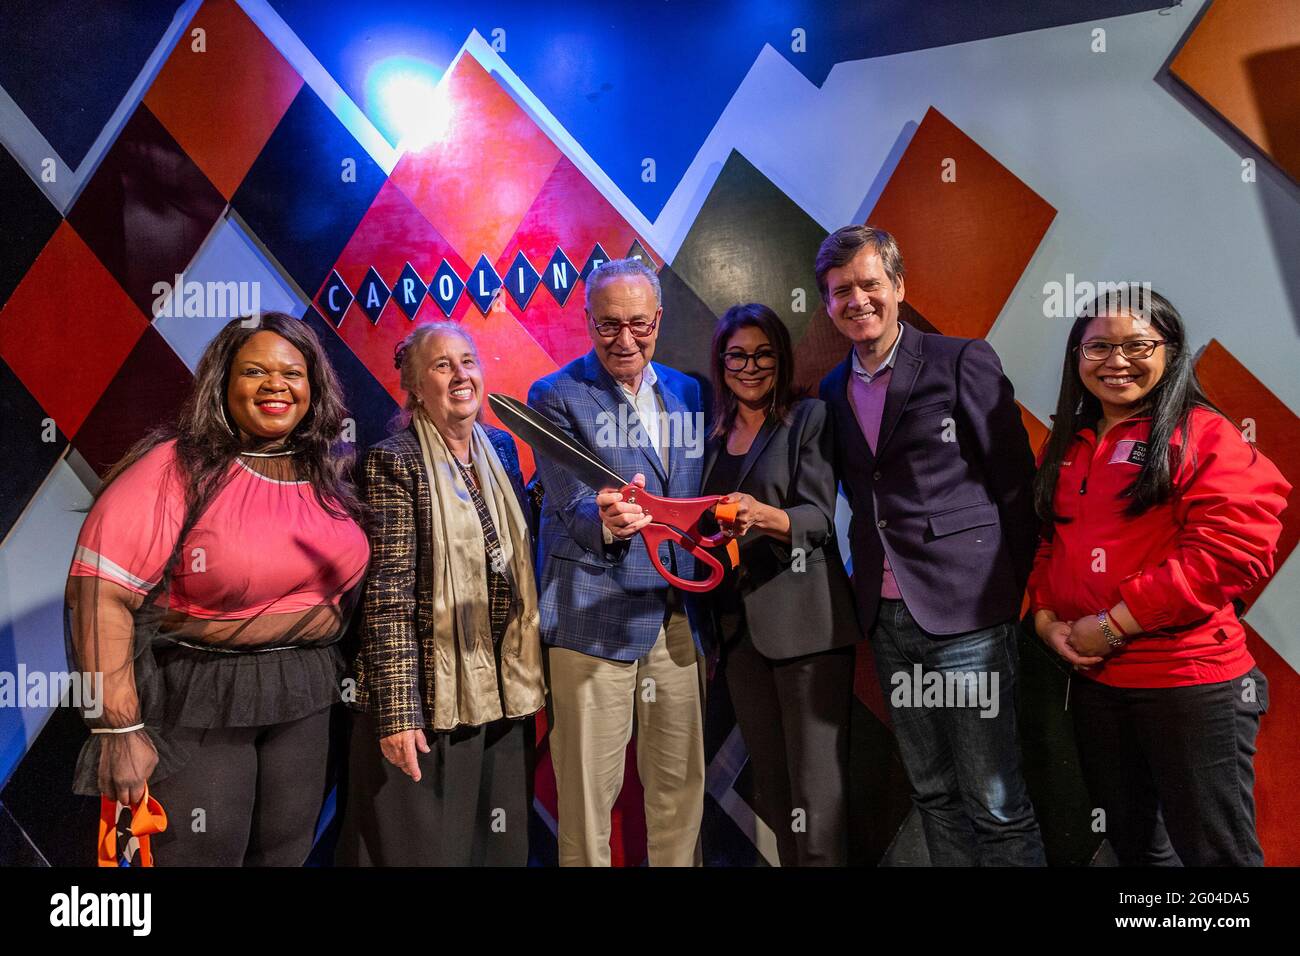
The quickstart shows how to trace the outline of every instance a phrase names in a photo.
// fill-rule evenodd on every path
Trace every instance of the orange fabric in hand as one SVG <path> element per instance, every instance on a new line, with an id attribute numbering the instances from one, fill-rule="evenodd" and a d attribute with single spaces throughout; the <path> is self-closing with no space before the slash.
<path id="1" fill-rule="evenodd" d="M 132 866 L 153 867 L 150 835 L 166 830 L 167 824 L 166 815 L 160 803 L 150 795 L 147 786 L 140 802 L 132 808 L 131 832 L 138 842 L 138 850 L 132 862 Z M 101 814 L 97 846 L 99 867 L 116 867 L 120 865 L 117 858 L 117 830 L 116 817 L 119 804 L 113 798 L 101 796 Z"/>

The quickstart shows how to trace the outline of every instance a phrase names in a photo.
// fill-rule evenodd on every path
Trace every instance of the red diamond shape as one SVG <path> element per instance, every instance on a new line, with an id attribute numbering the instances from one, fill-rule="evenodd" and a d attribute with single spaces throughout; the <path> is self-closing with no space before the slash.
<path id="1" fill-rule="evenodd" d="M 897 237 L 905 262 L 907 299 L 943 334 L 979 339 L 987 334 L 1055 216 L 1055 210 L 1010 171 L 932 106 L 927 112 L 867 221 Z M 954 182 L 942 178 L 946 168 L 956 173 Z"/>
<path id="2" fill-rule="evenodd" d="M 1300 866 L 1300 830 L 1294 823 L 1300 816 L 1300 789 L 1295 784 L 1300 778 L 1300 752 L 1294 744 L 1300 737 L 1300 675 L 1261 638 L 1245 621 L 1248 648 L 1268 680 L 1269 709 L 1260 726 L 1255 763 L 1256 781 L 1255 796 L 1258 812 L 1257 827 L 1270 866 Z"/>
<path id="3" fill-rule="evenodd" d="M 503 274 L 520 250 L 539 269 L 549 260 L 556 247 L 561 247 L 579 268 L 597 241 L 608 250 L 627 250 L 638 237 L 631 226 L 578 169 L 566 158 L 561 158 L 525 215 L 496 263 L 499 274 Z M 534 296 L 522 318 L 526 328 L 557 363 L 564 363 L 591 348 L 585 319 L 583 290 L 576 289 L 562 307 L 546 291 Z M 647 244 L 647 253 L 658 258 Z"/>
<path id="4" fill-rule="evenodd" d="M 193 19 L 145 96 L 145 103 L 226 199 L 232 197 L 302 85 L 301 77 L 233 0 L 207 0 Z M 204 30 L 204 49 L 194 50 L 193 30 Z"/>
<path id="5" fill-rule="evenodd" d="M 549 138 L 472 56 L 464 55 L 439 89 L 440 109 L 446 109 L 446 135 L 421 150 L 405 153 L 390 177 L 467 262 L 474 262 L 484 253 L 493 261 L 510 237 L 562 155 Z"/>
<path id="6" fill-rule="evenodd" d="M 67 437 L 72 439 L 146 327 L 146 318 L 66 221 L 61 224 L 0 313 L 0 354 Z"/>

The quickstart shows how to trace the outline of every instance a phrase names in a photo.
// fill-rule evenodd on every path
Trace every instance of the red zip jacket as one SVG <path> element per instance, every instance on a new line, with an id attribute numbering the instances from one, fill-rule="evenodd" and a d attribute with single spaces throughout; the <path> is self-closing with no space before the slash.
<path id="1" fill-rule="evenodd" d="M 1291 487 L 1278 470 L 1226 418 L 1201 407 L 1191 412 L 1190 454 L 1175 454 L 1174 495 L 1134 519 L 1122 514 L 1129 500 L 1120 494 L 1136 476 L 1147 451 L 1150 417 L 1134 417 L 1114 425 L 1098 444 L 1093 428 L 1081 429 L 1063 460 L 1054 500 L 1056 515 L 1071 520 L 1057 523 L 1040 545 L 1028 587 L 1031 608 L 1053 610 L 1060 620 L 1073 621 L 1124 602 L 1144 632 L 1082 674 L 1111 686 L 1142 688 L 1194 685 L 1235 679 L 1255 666 L 1231 601 L 1251 591 L 1274 572 L 1274 554 L 1282 527 L 1279 519 Z M 1181 448 L 1181 430 L 1176 430 L 1171 446 Z"/>

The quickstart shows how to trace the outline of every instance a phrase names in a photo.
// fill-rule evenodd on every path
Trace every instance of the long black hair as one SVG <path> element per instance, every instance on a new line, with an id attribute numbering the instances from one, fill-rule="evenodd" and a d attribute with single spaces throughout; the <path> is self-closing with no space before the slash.
<path id="1" fill-rule="evenodd" d="M 111 482 L 157 445 L 175 438 L 177 461 L 186 486 L 187 523 L 193 523 L 215 496 L 237 455 L 245 449 L 230 419 L 225 399 L 234 358 L 248 339 L 262 331 L 271 331 L 291 343 L 305 357 L 310 391 L 309 410 L 284 443 L 298 451 L 294 458 L 298 479 L 310 482 L 318 502 L 330 515 L 362 519 L 363 510 L 349 475 L 355 452 L 351 445 L 340 441 L 347 414 L 340 383 L 319 340 L 307 324 L 284 313 L 270 311 L 259 316 L 233 319 L 210 341 L 197 366 L 194 384 L 174 424 L 161 425 L 136 443 L 108 472 L 96 496 L 101 495 Z"/>
<path id="2" fill-rule="evenodd" d="M 783 422 L 800 395 L 794 388 L 794 353 L 788 329 L 776 313 L 765 304 L 751 303 L 732 306 L 718 321 L 712 339 L 711 369 L 714 398 L 714 420 L 711 432 L 713 436 L 727 435 L 735 423 L 739 402 L 736 396 L 726 384 L 723 352 L 729 339 L 741 327 L 754 327 L 764 333 L 776 354 L 777 362 L 768 417 Z"/>
<path id="3" fill-rule="evenodd" d="M 1148 453 L 1136 477 L 1121 494 L 1130 499 L 1124 513 L 1132 518 L 1169 499 L 1174 491 L 1173 477 L 1178 463 L 1171 462 L 1170 441 L 1178 431 L 1186 448 L 1191 411 L 1198 406 L 1223 414 L 1206 395 L 1196 375 L 1192 354 L 1188 347 L 1184 322 L 1174 306 L 1163 296 L 1144 285 L 1130 283 L 1099 295 L 1073 323 L 1067 342 L 1057 406 L 1043 459 L 1035 480 L 1035 507 L 1040 518 L 1049 525 L 1059 520 L 1054 511 L 1054 500 L 1061 464 L 1080 428 L 1097 426 L 1101 416 L 1101 403 L 1084 385 L 1078 371 L 1078 351 L 1088 324 L 1097 316 L 1126 312 L 1143 314 L 1165 342 L 1165 371 L 1144 399 L 1144 411 L 1151 416 Z"/>

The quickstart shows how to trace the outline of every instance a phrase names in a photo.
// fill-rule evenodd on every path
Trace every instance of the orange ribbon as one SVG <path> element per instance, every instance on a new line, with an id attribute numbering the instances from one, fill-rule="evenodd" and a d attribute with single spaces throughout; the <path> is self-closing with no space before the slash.
<path id="1" fill-rule="evenodd" d="M 738 514 L 738 504 L 719 502 L 714 509 L 714 517 L 720 523 L 733 523 Z M 737 541 L 733 538 L 728 540 L 725 549 L 731 561 L 731 568 L 736 568 L 739 564 L 739 550 Z"/>
<path id="2" fill-rule="evenodd" d="M 130 859 L 130 866 L 152 867 L 151 835 L 165 830 L 167 826 L 166 815 L 160 803 L 150 795 L 146 784 L 144 794 L 140 802 L 131 808 L 107 796 L 101 796 L 101 811 L 98 840 L 98 867 L 115 867 L 123 865 L 118 858 L 117 836 L 119 808 L 128 809 L 131 814 L 130 830 L 138 848 Z"/>

